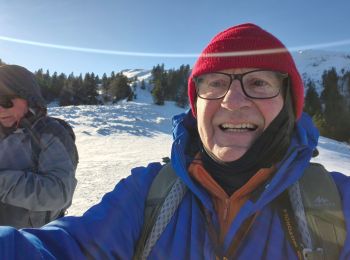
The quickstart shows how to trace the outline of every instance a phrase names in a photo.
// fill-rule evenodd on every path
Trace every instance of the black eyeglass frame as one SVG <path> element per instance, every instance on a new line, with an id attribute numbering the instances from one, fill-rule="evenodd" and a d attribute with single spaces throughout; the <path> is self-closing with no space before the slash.
<path id="1" fill-rule="evenodd" d="M 249 71 L 244 73 L 238 74 L 233 73 L 231 74 L 222 72 L 218 72 L 204 73 L 207 74 L 220 74 L 225 75 L 230 77 L 230 82 L 229 86 L 226 91 L 222 96 L 215 98 L 206 98 L 202 97 L 197 93 L 199 93 L 198 88 L 198 78 L 202 76 L 204 74 L 194 77 L 193 79 L 195 84 L 196 92 L 197 97 L 207 100 L 214 100 L 223 99 L 227 94 L 231 87 L 233 81 L 237 79 L 240 83 L 241 88 L 246 97 L 248 97 L 252 99 L 271 99 L 276 97 L 279 95 L 284 84 L 283 80 L 288 79 L 289 82 L 289 77 L 288 73 L 284 73 L 277 71 L 262 69 L 256 69 L 258 70 Z M 282 79 L 282 86 L 279 87 L 277 94 L 271 97 L 254 97 L 249 95 L 244 88 L 242 80 L 244 76 L 253 72 L 258 72 L 261 71 L 268 71 L 272 72 L 280 74 L 279 75 Z"/>

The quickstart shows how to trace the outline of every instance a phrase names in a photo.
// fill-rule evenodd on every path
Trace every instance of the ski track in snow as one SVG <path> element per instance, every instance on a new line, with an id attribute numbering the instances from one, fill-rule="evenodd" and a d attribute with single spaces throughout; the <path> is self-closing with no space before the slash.
<path id="1" fill-rule="evenodd" d="M 145 166 L 151 162 L 161 162 L 163 157 L 169 156 L 172 142 L 171 125 L 172 116 L 186 111 L 175 106 L 174 102 L 166 102 L 166 106 L 159 106 L 153 105 L 149 92 L 139 89 L 137 95 L 138 99 L 132 102 L 122 101 L 115 105 L 103 106 L 83 106 L 49 107 L 49 115 L 59 117 L 68 121 L 74 128 L 80 159 L 76 174 L 78 184 L 73 199 L 72 205 L 68 210 L 68 215 L 78 216 L 82 214 L 93 205 L 99 202 L 104 194 L 112 190 L 121 179 L 129 175 L 132 168 L 139 166 Z M 350 146 L 333 140 L 321 137 L 319 144 L 320 155 L 313 161 L 323 163 L 328 171 L 335 170 L 350 176 Z"/>

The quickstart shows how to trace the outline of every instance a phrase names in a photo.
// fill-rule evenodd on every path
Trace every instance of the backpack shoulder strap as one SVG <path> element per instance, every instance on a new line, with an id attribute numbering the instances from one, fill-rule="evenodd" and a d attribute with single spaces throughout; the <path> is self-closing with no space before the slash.
<path id="1" fill-rule="evenodd" d="M 63 119 L 55 117 L 49 117 L 52 118 L 61 124 L 66 130 L 73 140 L 74 142 L 76 139 L 76 137 L 74 132 L 71 126 L 68 122 Z"/>
<path id="2" fill-rule="evenodd" d="M 151 250 L 169 222 L 171 217 L 175 212 L 181 201 L 186 191 L 186 187 L 176 175 L 176 174 L 170 163 L 166 163 L 163 167 L 158 174 L 157 174 L 150 187 L 146 201 L 144 215 L 144 224 L 135 252 L 134 259 L 146 259 Z M 166 219 L 163 218 L 164 213 L 168 213 Z"/>
<path id="3" fill-rule="evenodd" d="M 63 128 L 57 127 L 57 123 L 63 127 L 70 137 L 75 144 L 75 138 L 76 138 L 73 130 L 71 126 L 64 120 L 59 118 L 53 117 L 44 116 L 37 120 L 33 125 L 32 129 L 28 129 L 31 135 L 32 153 L 33 160 L 37 162 L 39 160 L 39 156 L 40 152 L 44 149 L 43 145 L 40 140 L 41 135 L 45 132 L 48 132 L 59 138 L 67 149 L 71 153 L 71 157 L 76 168 L 79 159 L 78 152 L 76 146 L 70 142 L 66 142 L 61 133 L 62 129 Z"/>
<path id="4" fill-rule="evenodd" d="M 286 205 L 279 205 L 279 209 L 284 208 L 281 212 L 281 219 L 288 238 L 291 242 L 298 256 L 302 256 L 302 259 L 338 259 L 346 237 L 346 230 L 340 195 L 338 190 L 329 172 L 321 164 L 311 163 L 304 173 L 301 179 L 291 186 L 288 191 L 290 206 Z M 293 231 L 293 226 L 296 226 L 299 234 Z M 288 215 L 288 207 L 290 208 L 292 213 Z M 300 244 L 301 251 L 296 250 Z"/>
<path id="5" fill-rule="evenodd" d="M 45 126 L 45 124 L 46 116 L 42 117 L 41 117 L 35 122 L 34 123 L 32 127 L 28 127 L 27 130 L 29 131 L 30 135 L 31 145 L 32 153 L 32 157 L 35 162 L 36 166 L 39 159 L 39 155 L 42 149 L 43 149 L 43 145 L 40 140 L 41 134 Z"/>
<path id="6" fill-rule="evenodd" d="M 321 164 L 311 163 L 309 167 L 305 171 L 304 175 L 299 182 L 301 194 L 307 221 L 313 246 L 313 249 L 322 248 L 324 253 L 325 259 L 338 259 L 346 237 L 346 229 L 343 211 L 342 208 L 342 203 L 338 189 L 332 177 L 326 169 Z"/>
<path id="7" fill-rule="evenodd" d="M 162 168 L 156 176 L 153 181 L 149 190 L 146 202 L 145 214 L 144 219 L 144 223 L 148 224 L 152 218 L 152 213 L 155 213 L 155 209 L 160 208 L 171 188 L 174 184 L 177 178 L 176 174 L 171 165 L 171 163 L 166 163 Z M 152 226 L 155 223 L 151 223 Z"/>

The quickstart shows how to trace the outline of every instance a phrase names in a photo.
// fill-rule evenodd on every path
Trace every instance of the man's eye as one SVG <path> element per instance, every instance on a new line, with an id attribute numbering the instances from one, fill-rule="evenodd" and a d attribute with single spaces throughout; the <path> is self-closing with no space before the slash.
<path id="1" fill-rule="evenodd" d="M 261 87 L 265 87 L 269 85 L 266 81 L 257 79 L 257 81 L 256 79 L 253 83 L 254 86 Z"/>
<path id="2" fill-rule="evenodd" d="M 216 88 L 224 87 L 225 86 L 225 82 L 223 81 L 218 80 L 214 81 L 209 82 L 209 84 L 207 84 L 211 87 Z"/>

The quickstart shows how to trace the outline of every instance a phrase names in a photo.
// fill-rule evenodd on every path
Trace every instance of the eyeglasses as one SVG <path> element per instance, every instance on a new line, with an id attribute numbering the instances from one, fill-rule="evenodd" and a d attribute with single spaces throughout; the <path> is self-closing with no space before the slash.
<path id="1" fill-rule="evenodd" d="M 288 78 L 288 74 L 284 74 L 276 71 L 266 70 L 254 70 L 240 74 L 231 74 L 219 72 L 210 73 L 204 74 L 194 78 L 194 80 L 198 97 L 205 99 L 212 100 L 224 98 L 228 92 L 233 81 L 238 80 L 240 81 L 242 90 L 247 97 L 254 99 L 269 99 L 278 96 L 283 85 L 284 79 Z"/>
<path id="2" fill-rule="evenodd" d="M 1 95 L 0 93 L 0 106 L 7 109 L 13 107 L 13 104 L 12 99 L 16 98 L 15 96 Z"/>

